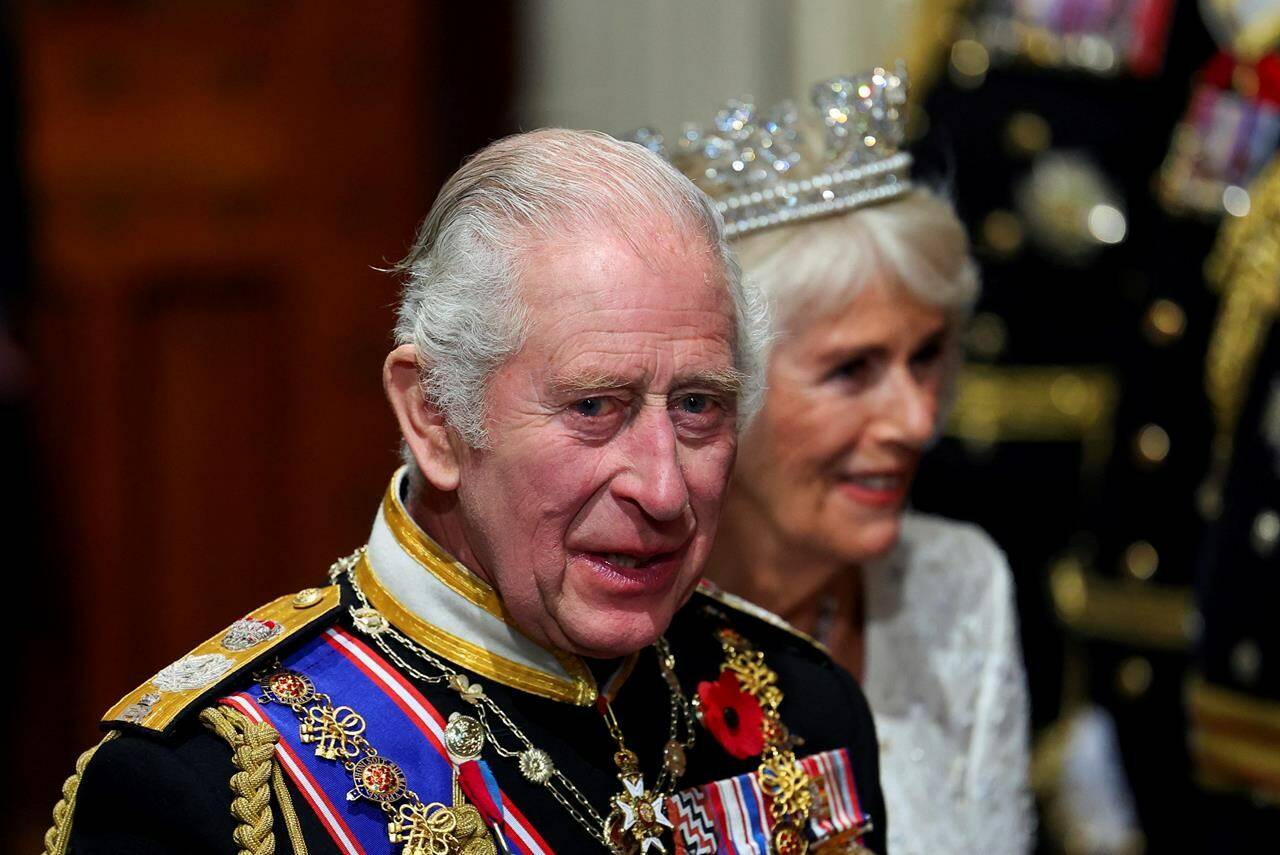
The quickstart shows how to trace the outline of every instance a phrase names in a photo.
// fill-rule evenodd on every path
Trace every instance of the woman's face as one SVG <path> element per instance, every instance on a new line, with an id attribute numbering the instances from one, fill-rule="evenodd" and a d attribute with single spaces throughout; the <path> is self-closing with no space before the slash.
<path id="1" fill-rule="evenodd" d="M 842 561 L 861 563 L 884 555 L 897 541 L 902 510 L 922 453 L 937 424 L 950 327 L 945 312 L 918 299 L 898 285 L 874 281 L 843 309 L 797 319 L 774 347 L 768 374 L 769 392 L 763 409 L 744 441 L 734 483 L 741 496 L 762 511 L 786 541 L 807 552 L 815 550 Z"/>

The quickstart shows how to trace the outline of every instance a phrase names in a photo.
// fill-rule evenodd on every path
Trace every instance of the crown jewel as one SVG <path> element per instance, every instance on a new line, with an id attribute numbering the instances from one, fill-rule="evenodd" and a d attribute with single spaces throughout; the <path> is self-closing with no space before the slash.
<path id="1" fill-rule="evenodd" d="M 829 215 L 900 196 L 910 189 L 911 155 L 903 150 L 907 78 L 901 62 L 892 72 L 879 67 L 862 75 L 833 77 L 813 86 L 811 100 L 817 112 L 819 141 L 810 139 L 812 120 L 806 121 L 792 102 L 785 101 L 763 114 L 748 97 L 727 101 L 709 126 L 686 124 L 673 152 L 659 133 L 646 127 L 628 137 L 667 158 L 712 198 L 725 220 L 727 237 L 736 237 L 778 225 Z"/>

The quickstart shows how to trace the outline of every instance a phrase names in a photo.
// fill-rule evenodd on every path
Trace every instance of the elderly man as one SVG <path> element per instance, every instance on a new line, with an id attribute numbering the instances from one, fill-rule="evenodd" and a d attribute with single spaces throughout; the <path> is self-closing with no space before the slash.
<path id="1" fill-rule="evenodd" d="M 331 567 L 329 582 L 270 603 L 169 666 L 106 713 L 107 739 L 80 762 L 55 813 L 50 851 L 79 853 L 242 852 L 430 853 L 725 852 L 883 851 L 884 819 L 873 726 L 859 689 L 817 646 L 768 614 L 700 585 L 741 427 L 760 399 L 761 311 L 740 279 L 713 207 L 691 183 L 643 148 L 589 132 L 543 131 L 502 140 L 479 153 L 446 183 L 400 270 L 406 278 L 395 347 L 384 364 L 384 386 L 402 431 L 405 465 L 392 480 L 366 546 Z"/>

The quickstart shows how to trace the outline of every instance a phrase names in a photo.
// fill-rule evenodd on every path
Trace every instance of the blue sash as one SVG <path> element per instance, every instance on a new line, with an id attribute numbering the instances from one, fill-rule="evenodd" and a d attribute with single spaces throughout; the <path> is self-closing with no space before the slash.
<path id="1" fill-rule="evenodd" d="M 452 805 L 454 767 L 443 745 L 444 718 L 413 686 L 363 642 L 343 629 L 330 628 L 282 660 L 281 667 L 302 673 L 313 681 L 317 691 L 328 695 L 335 706 L 349 706 L 366 720 L 365 736 L 382 756 L 397 763 L 404 772 L 408 788 L 416 792 L 421 802 Z M 392 855 L 401 848 L 388 840 L 386 812 L 366 799 L 347 800 L 354 781 L 342 763 L 317 757 L 312 746 L 300 742 L 299 720 L 291 708 L 276 702 L 260 703 L 262 688 L 258 685 L 222 700 L 257 721 L 268 721 L 282 735 L 276 749 L 279 761 L 345 855 Z M 461 789 L 502 836 L 509 851 L 523 855 L 551 855 L 552 850 L 498 788 L 483 761 L 473 761 L 478 768 L 463 768 Z"/>

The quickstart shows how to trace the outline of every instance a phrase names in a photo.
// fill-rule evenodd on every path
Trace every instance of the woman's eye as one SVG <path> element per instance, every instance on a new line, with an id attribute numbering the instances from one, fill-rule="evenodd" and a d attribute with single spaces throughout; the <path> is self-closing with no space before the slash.
<path id="1" fill-rule="evenodd" d="M 943 350 L 942 344 L 936 341 L 927 344 L 914 354 L 911 361 L 919 365 L 926 365 L 931 364 L 936 361 L 941 357 Z"/>
<path id="2" fill-rule="evenodd" d="M 868 359 L 859 357 L 849 360 L 839 365 L 832 373 L 832 377 L 840 379 L 855 379 L 865 374 L 868 369 L 870 364 Z"/>

